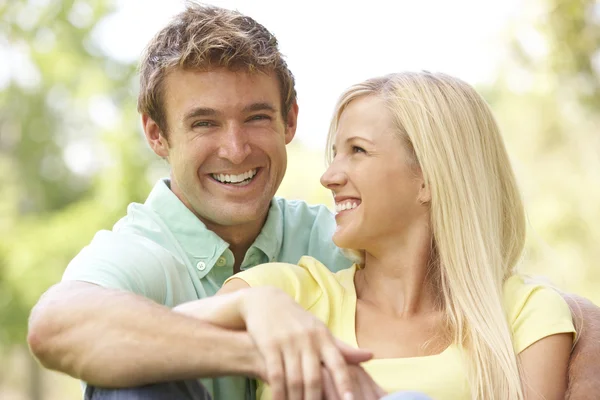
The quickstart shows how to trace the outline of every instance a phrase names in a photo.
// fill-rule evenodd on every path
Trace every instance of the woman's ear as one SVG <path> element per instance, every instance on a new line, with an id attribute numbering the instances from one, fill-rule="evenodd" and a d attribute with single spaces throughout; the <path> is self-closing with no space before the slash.
<path id="1" fill-rule="evenodd" d="M 421 179 L 421 183 L 418 194 L 418 201 L 422 204 L 427 204 L 431 202 L 431 192 L 428 185 Z"/>

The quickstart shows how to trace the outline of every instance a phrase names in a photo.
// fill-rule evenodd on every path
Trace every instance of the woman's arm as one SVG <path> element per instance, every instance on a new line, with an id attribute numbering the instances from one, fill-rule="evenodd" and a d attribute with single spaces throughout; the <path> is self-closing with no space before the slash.
<path id="1" fill-rule="evenodd" d="M 240 279 L 233 279 L 225 284 L 215 296 L 209 297 L 179 305 L 173 308 L 174 311 L 183 314 L 196 318 L 222 328 L 234 330 L 243 330 L 246 328 L 244 319 L 242 313 L 242 305 L 244 302 L 244 298 L 248 296 L 250 286 L 244 281 Z M 256 288 L 254 291 L 260 290 L 265 288 Z"/>
<path id="2" fill-rule="evenodd" d="M 561 333 L 542 338 L 525 349 L 519 355 L 523 370 L 523 382 L 525 397 L 526 400 L 554 400 L 564 400 L 566 395 L 568 382 L 568 367 L 573 341 L 573 335 L 570 333 Z"/>
<path id="3" fill-rule="evenodd" d="M 314 316 L 305 310 L 285 292 L 274 287 L 260 286 L 250 288 L 246 282 L 240 279 L 232 279 L 226 283 L 216 296 L 190 302 L 175 307 L 174 311 L 199 319 L 217 326 L 234 330 L 247 330 L 263 358 L 266 371 L 262 376 L 270 385 L 274 398 L 293 398 L 322 399 L 323 385 L 321 378 L 321 361 L 332 376 L 340 397 L 344 399 L 352 398 L 353 385 L 347 363 L 355 364 L 370 359 L 371 353 L 361 350 L 339 345 L 324 324 Z"/>

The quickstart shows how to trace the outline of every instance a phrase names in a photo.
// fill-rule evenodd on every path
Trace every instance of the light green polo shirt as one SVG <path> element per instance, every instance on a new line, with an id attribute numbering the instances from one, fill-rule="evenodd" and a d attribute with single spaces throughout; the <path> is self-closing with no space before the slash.
<path id="1" fill-rule="evenodd" d="M 170 190 L 168 178 L 157 183 L 144 204 L 133 203 L 128 206 L 127 215 L 115 224 L 112 230 L 99 231 L 90 243 L 70 262 L 62 279 L 84 281 L 105 287 L 130 291 L 170 307 L 186 302 L 214 295 L 225 281 L 233 274 L 234 258 L 228 244 L 203 224 Z M 247 252 L 241 266 L 242 271 L 270 260 L 296 264 L 303 255 L 312 256 L 334 271 L 349 267 L 351 263 L 331 241 L 335 228 L 335 221 L 331 212 L 323 205 L 309 205 L 303 201 L 274 198 L 271 203 L 266 222 L 258 237 Z M 254 385 L 241 377 L 225 377 L 201 380 L 215 400 L 254 398 Z"/>

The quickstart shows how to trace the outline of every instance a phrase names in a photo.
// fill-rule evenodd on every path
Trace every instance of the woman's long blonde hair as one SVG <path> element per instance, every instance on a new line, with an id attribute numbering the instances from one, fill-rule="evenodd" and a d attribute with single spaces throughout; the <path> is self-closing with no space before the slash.
<path id="1" fill-rule="evenodd" d="M 407 72 L 371 79 L 351 87 L 339 99 L 330 129 L 327 148 L 330 152 L 341 114 L 351 101 L 364 96 L 375 95 L 385 100 L 397 126 L 397 133 L 411 151 L 422 172 L 431 193 L 430 209 L 436 272 L 442 295 L 442 304 L 453 341 L 467 350 L 468 374 L 473 399 L 523 399 L 519 365 L 513 346 L 511 333 L 503 306 L 503 282 L 512 275 L 523 250 L 526 230 L 524 208 L 509 159 L 496 122 L 487 104 L 471 86 L 460 80 L 441 73 Z M 352 250 L 353 256 L 360 258 L 362 253 Z"/>

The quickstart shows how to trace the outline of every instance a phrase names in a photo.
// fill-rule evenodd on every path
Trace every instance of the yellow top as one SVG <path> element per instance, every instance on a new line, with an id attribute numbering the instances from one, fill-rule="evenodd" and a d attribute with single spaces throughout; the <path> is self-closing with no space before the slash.
<path id="1" fill-rule="evenodd" d="M 240 273 L 229 279 L 240 278 L 252 286 L 275 286 L 285 291 L 303 307 L 325 323 L 335 337 L 358 348 L 355 332 L 356 295 L 354 281 L 356 266 L 333 273 L 314 258 L 302 257 L 298 264 L 273 263 L 260 265 Z M 362 364 L 365 369 L 381 387 L 389 393 L 406 390 L 422 392 L 437 400 L 458 400 L 471 398 L 460 346 L 451 345 L 440 354 L 420 357 L 375 359 Z M 538 340 L 553 334 L 575 332 L 568 306 L 559 294 L 552 289 L 539 284 L 526 283 L 521 276 L 515 275 L 508 279 L 504 286 L 504 305 L 512 331 L 515 350 L 519 353 Z M 259 382 L 257 398 L 261 400 L 271 400 L 268 386 Z"/>

